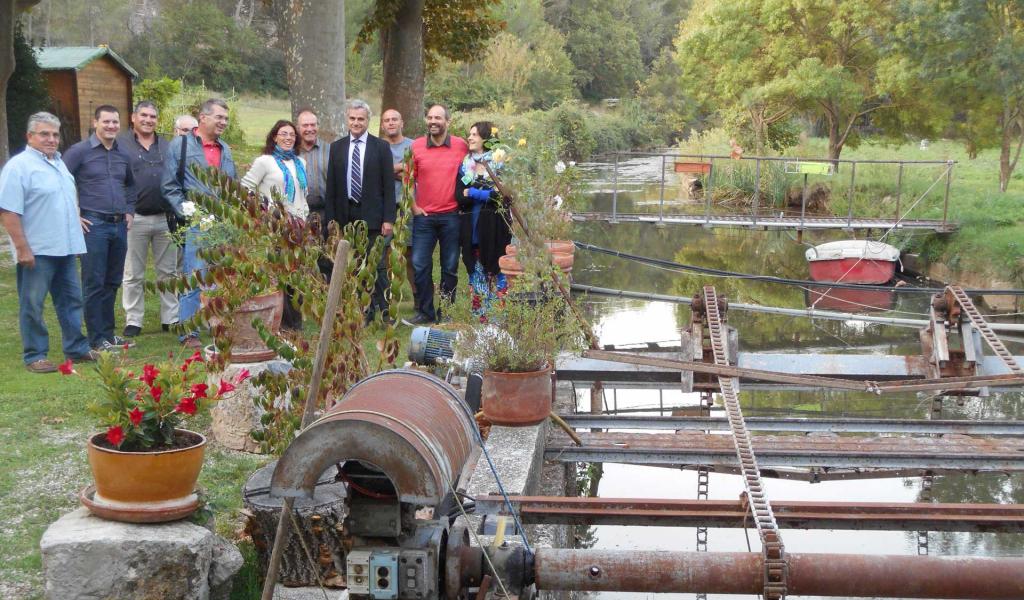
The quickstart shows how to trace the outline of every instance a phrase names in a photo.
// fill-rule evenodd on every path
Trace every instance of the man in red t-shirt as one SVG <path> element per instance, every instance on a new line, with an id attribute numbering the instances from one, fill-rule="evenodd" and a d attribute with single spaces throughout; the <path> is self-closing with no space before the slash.
<path id="1" fill-rule="evenodd" d="M 449 134 L 450 114 L 445 105 L 435 104 L 428 109 L 426 116 L 428 135 L 414 140 L 412 148 L 416 188 L 413 209 L 412 259 L 417 296 L 415 300 L 416 315 L 404 322 L 411 325 L 429 324 L 439 319 L 434 302 L 434 289 L 432 267 L 434 247 L 440 246 L 441 294 L 450 300 L 458 283 L 457 269 L 460 250 L 459 240 L 460 223 L 455 195 L 455 183 L 459 168 L 469 149 L 464 139 Z"/>

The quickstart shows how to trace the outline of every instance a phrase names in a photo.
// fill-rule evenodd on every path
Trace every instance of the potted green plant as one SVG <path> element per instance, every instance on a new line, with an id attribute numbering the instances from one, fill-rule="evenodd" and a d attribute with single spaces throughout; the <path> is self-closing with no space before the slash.
<path id="1" fill-rule="evenodd" d="M 317 262 L 323 257 L 324 240 L 319 224 L 292 217 L 279 201 L 266 202 L 233 180 L 211 169 L 194 169 L 196 176 L 212 193 L 207 195 L 191 193 L 182 208 L 189 223 L 176 234 L 180 237 L 199 234 L 198 253 L 206 264 L 206 269 L 155 284 L 156 289 L 181 292 L 198 288 L 202 290 L 202 306 L 190 322 L 181 324 L 187 332 L 208 326 L 213 337 L 218 362 L 257 362 L 273 358 L 276 354 L 264 341 L 253 323 L 258 320 L 271 335 L 279 336 L 286 289 L 290 289 L 293 301 L 301 304 L 295 307 L 305 316 L 308 312 L 301 309 L 302 298 L 324 294 L 326 287 Z"/>
<path id="2" fill-rule="evenodd" d="M 559 159 L 559 146 L 556 140 L 539 140 L 531 143 L 521 137 L 514 150 L 508 149 L 509 156 L 503 173 L 499 178 L 499 187 L 510 201 L 515 212 L 512 225 L 515 238 L 498 264 L 507 275 L 517 277 L 530 268 L 523 265 L 524 260 L 529 261 L 531 257 L 544 262 L 551 262 L 566 274 L 571 273 L 575 247 L 571 240 L 572 224 L 570 208 L 578 203 L 581 176 L 574 162 L 567 163 Z"/>
<path id="3" fill-rule="evenodd" d="M 81 500 L 91 511 L 104 518 L 130 522 L 154 522 L 178 519 L 190 515 L 200 504 L 194 488 L 202 465 L 206 440 L 204 435 L 180 427 L 185 419 L 196 414 L 247 377 L 243 372 L 233 381 L 220 381 L 218 389 L 211 389 L 206 381 L 207 371 L 202 355 L 197 351 L 179 363 L 169 360 L 156 364 L 145 364 L 139 374 L 120 366 L 111 353 L 101 353 L 96 368 L 103 394 L 88 406 L 104 430 L 90 436 L 87 447 L 94 484 L 82 491 Z M 59 367 L 66 376 L 78 374 L 69 360 Z"/>
<path id="4" fill-rule="evenodd" d="M 452 327 L 458 331 L 453 347 L 456 357 L 468 359 L 483 370 L 482 409 L 485 418 L 493 424 L 514 426 L 535 424 L 546 419 L 552 410 L 553 365 L 560 354 L 579 352 L 586 346 L 586 336 L 583 328 L 572 312 L 566 299 L 539 281 L 536 274 L 525 274 L 512 291 L 481 303 L 466 296 L 459 296 L 447 309 L 452 321 Z"/>

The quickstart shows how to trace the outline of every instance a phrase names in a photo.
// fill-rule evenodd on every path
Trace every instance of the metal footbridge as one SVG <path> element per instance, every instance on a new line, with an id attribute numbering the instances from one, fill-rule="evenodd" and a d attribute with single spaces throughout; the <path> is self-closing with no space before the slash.
<path id="1" fill-rule="evenodd" d="M 700 225 L 706 227 L 736 227 L 805 230 L 920 230 L 947 233 L 957 230 L 958 224 L 948 219 L 954 161 L 924 161 L 838 160 L 773 157 L 735 157 L 724 155 L 695 155 L 670 152 L 653 153 L 621 152 L 611 155 L 610 191 L 610 206 L 601 210 L 574 211 L 574 222 L 649 223 L 660 225 Z M 656 201 L 649 190 L 638 200 L 634 198 L 637 187 L 658 183 Z M 816 195 L 823 189 L 828 189 L 826 207 Z M 880 184 L 877 171 L 895 172 L 889 183 L 887 173 Z M 640 173 L 628 173 L 637 163 L 648 167 Z M 866 191 L 865 171 L 875 192 Z M 799 192 L 799 198 L 782 198 Z M 779 184 L 789 186 L 784 192 Z M 652 165 L 657 173 L 649 172 Z"/>

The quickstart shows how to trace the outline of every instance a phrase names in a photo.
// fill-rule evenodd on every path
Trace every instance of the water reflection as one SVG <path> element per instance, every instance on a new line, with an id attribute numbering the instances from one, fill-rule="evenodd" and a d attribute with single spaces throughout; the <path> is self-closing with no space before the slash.
<path id="1" fill-rule="evenodd" d="M 600 246 L 681 263 L 751 273 L 806 279 L 805 247 L 784 232 L 610 223 L 577 223 L 576 239 Z M 883 307 L 889 315 L 926 319 L 929 297 L 925 294 L 903 294 L 874 298 L 833 294 L 821 300 L 818 291 L 734 278 L 718 278 L 638 264 L 602 254 L 577 251 L 575 273 L 577 282 L 589 285 L 690 297 L 708 283 L 732 301 L 795 308 L 817 301 L 817 308 L 853 312 L 851 308 L 829 303 L 843 301 Z M 996 394 L 988 398 L 946 399 L 941 414 L 932 413 L 932 396 L 926 394 L 876 395 L 838 391 L 802 392 L 744 392 L 740 398 L 746 415 L 806 417 L 815 415 L 919 418 L 1024 419 L 1021 394 Z M 739 330 L 741 350 L 911 355 L 921 353 L 916 329 L 852 321 L 830 321 L 730 311 L 728 321 Z M 685 305 L 599 297 L 583 300 L 603 344 L 635 344 L 678 340 L 680 328 L 689 323 L 690 311 Z M 920 478 L 822 482 L 815 484 L 784 480 L 767 480 L 770 499 L 903 502 L 926 501 Z M 783 530 L 787 551 L 884 554 L 917 554 L 918 540 L 916 532 L 831 531 Z M 697 473 L 678 469 L 606 464 L 598 493 L 603 497 L 696 498 Z M 930 495 L 935 502 L 1024 503 L 1024 479 L 1019 475 L 936 476 Z M 600 526 L 581 532 L 580 543 L 598 548 L 696 550 L 696 529 Z M 1015 534 L 930 533 L 928 539 L 931 554 L 1024 555 L 1024 536 Z M 601 402 L 606 410 L 650 414 L 698 407 L 699 396 L 674 390 L 634 390 L 606 388 Z M 625 182 L 634 187 L 634 195 L 619 195 L 619 211 L 630 203 L 649 202 L 660 194 L 657 165 L 653 169 L 638 167 L 619 171 L 619 188 Z M 708 551 L 760 550 L 756 531 L 716 529 L 709 533 Z M 712 473 L 709 494 L 711 499 L 736 499 L 744 487 L 738 476 Z M 806 242 L 815 244 L 849 235 L 825 232 L 806 235 Z M 588 389 L 577 391 L 578 411 L 589 412 L 591 404 Z M 640 598 L 646 594 L 602 593 L 601 598 Z M 595 209 L 608 201 L 606 196 L 594 195 Z M 720 404 L 713 414 L 722 416 Z"/>

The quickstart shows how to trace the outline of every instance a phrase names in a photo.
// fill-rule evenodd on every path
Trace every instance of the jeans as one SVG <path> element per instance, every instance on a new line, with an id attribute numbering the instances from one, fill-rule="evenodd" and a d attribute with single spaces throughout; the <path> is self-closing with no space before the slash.
<path id="1" fill-rule="evenodd" d="M 451 213 L 413 216 L 412 255 L 415 285 L 417 290 L 416 307 L 417 311 L 429 319 L 436 320 L 438 316 L 434 303 L 433 264 L 433 253 L 435 245 L 440 246 L 441 293 L 444 298 L 451 300 L 458 282 L 457 272 L 460 249 L 459 239 L 460 231 L 459 215 L 456 211 Z"/>
<path id="2" fill-rule="evenodd" d="M 81 265 L 85 307 L 84 316 L 90 347 L 98 348 L 105 342 L 114 342 L 114 307 L 117 291 L 124 277 L 124 268 L 127 249 L 127 226 L 125 221 L 113 223 L 91 218 L 92 223 L 85 235 L 87 253 L 82 256 Z"/>
<path id="3" fill-rule="evenodd" d="M 136 214 L 132 227 L 128 232 L 127 244 L 128 250 L 124 274 L 122 300 L 126 315 L 126 325 L 142 326 L 144 315 L 144 284 L 147 258 L 150 246 L 152 246 L 157 281 L 164 281 L 173 277 L 177 271 L 178 247 L 169 236 L 166 215 L 165 214 L 147 215 Z M 178 322 L 178 300 L 174 291 L 159 292 L 160 304 L 160 319 L 162 324 L 172 324 Z"/>
<path id="4" fill-rule="evenodd" d="M 23 347 L 23 358 L 26 365 L 47 357 L 49 346 L 48 332 L 43 317 L 43 308 L 46 295 L 50 294 L 61 330 L 63 351 L 68 358 L 78 358 L 88 354 L 90 347 L 86 337 L 82 332 L 83 301 L 76 256 L 36 256 L 34 269 L 16 265 L 17 290 L 19 301 L 19 324 Z"/>
<path id="5" fill-rule="evenodd" d="M 186 239 L 183 251 L 182 273 L 188 274 L 197 271 L 205 271 L 206 263 L 198 254 L 198 246 L 201 242 L 202 236 L 197 227 L 193 227 L 186 232 Z M 179 297 L 179 320 L 183 323 L 189 320 L 200 310 L 200 290 L 196 288 L 188 290 Z M 190 334 L 198 334 L 198 330 L 192 330 Z"/>

